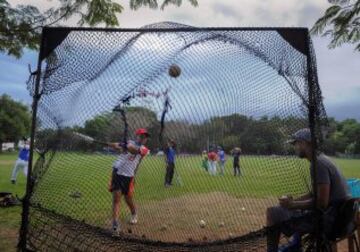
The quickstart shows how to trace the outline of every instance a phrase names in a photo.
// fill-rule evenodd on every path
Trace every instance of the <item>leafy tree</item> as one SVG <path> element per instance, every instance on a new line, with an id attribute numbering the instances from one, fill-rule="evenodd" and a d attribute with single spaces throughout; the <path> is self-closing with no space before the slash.
<path id="1" fill-rule="evenodd" d="M 345 149 L 348 144 L 349 140 L 344 134 L 344 133 L 340 131 L 336 131 L 333 135 L 330 136 L 330 141 L 332 142 L 333 148 L 335 151 L 336 152 L 344 153 Z"/>
<path id="2" fill-rule="evenodd" d="M 345 152 L 347 154 L 351 154 L 349 155 L 354 154 L 355 154 L 356 143 L 355 145 L 355 143 L 351 143 L 346 147 Z"/>
<path id="3" fill-rule="evenodd" d="M 329 47 L 334 48 L 343 44 L 344 43 L 348 43 L 355 44 L 355 49 L 360 51 L 360 0 L 328 0 L 332 5 L 327 9 L 322 17 L 318 19 L 312 28 L 310 32 L 314 35 L 330 36 L 331 40 Z M 329 28 L 326 30 L 324 29 Z"/>
<path id="4" fill-rule="evenodd" d="M 360 124 L 354 119 L 347 119 L 349 120 L 345 120 L 340 123 L 342 131 L 347 140 L 347 144 L 348 144 L 346 148 L 350 147 L 349 148 L 353 151 L 353 154 L 358 153 L 360 153 Z M 349 145 L 352 144 L 352 146 Z"/>
<path id="5" fill-rule="evenodd" d="M 237 146 L 237 147 L 241 146 L 241 139 L 239 135 L 227 135 L 223 140 L 223 147 L 225 152 L 228 153 L 235 147 Z"/>
<path id="6" fill-rule="evenodd" d="M 245 154 L 269 155 L 274 154 L 294 154 L 294 148 L 286 142 L 293 133 L 299 129 L 307 126 L 307 119 L 293 116 L 283 117 L 267 117 L 255 118 L 237 114 L 213 117 L 205 121 L 194 124 L 180 120 L 166 121 L 163 136 L 164 143 L 169 138 L 175 139 L 180 153 L 199 153 L 210 145 L 221 145 L 227 153 L 236 146 L 240 146 Z M 121 141 L 124 133 L 124 123 L 118 111 L 97 116 L 85 122 L 83 127 L 78 126 L 57 131 L 45 129 L 38 133 L 37 140 L 38 147 L 44 149 L 60 149 L 70 151 L 89 151 L 102 150 L 102 145 L 86 144 L 82 141 L 74 139 L 72 132 L 76 131 L 103 141 Z M 329 117 L 327 130 L 324 143 L 321 147 L 324 152 L 331 155 L 336 155 L 337 153 L 360 154 L 360 123 L 353 119 L 349 119 L 339 122 Z M 129 107 L 126 114 L 128 125 L 128 139 L 134 139 L 134 130 L 143 126 L 150 132 L 151 138 L 147 145 L 155 153 L 161 147 L 159 142 L 160 122 L 158 116 L 154 111 L 141 107 Z"/>
<path id="7" fill-rule="evenodd" d="M 45 26 L 53 26 L 74 16 L 78 16 L 78 25 L 83 26 L 91 26 L 104 25 L 107 27 L 114 27 L 119 26 L 117 15 L 123 12 L 124 7 L 113 0 L 58 0 L 60 6 L 57 8 L 50 8 L 42 13 L 37 7 L 30 5 L 20 5 L 13 7 L 9 4 L 7 0 L 0 0 L 0 51 L 18 58 L 22 56 L 22 49 L 26 47 L 30 49 L 37 50 L 39 46 L 41 32 L 41 28 Z M 130 0 L 130 9 L 136 10 L 142 7 L 158 8 L 158 4 L 156 0 Z M 161 5 L 161 10 L 170 5 L 181 6 L 182 0 L 164 0 Z M 196 0 L 188 0 L 195 8 L 198 4 Z"/>
<path id="8" fill-rule="evenodd" d="M 28 107 L 23 104 L 19 102 L 12 100 L 10 96 L 6 95 L 2 95 L 0 98 L 0 153 L 2 148 L 1 147 L 3 142 L 8 141 L 16 142 L 20 139 L 25 136 L 29 136 L 30 131 L 31 119 L 30 121 L 31 116 Z"/>
<path id="9" fill-rule="evenodd" d="M 124 122 L 122 117 L 119 112 L 114 112 L 110 113 L 107 113 L 97 116 L 90 120 L 86 121 L 83 129 L 78 130 L 85 134 L 90 136 L 98 140 L 110 142 L 120 141 L 124 134 Z M 154 137 L 159 131 L 160 125 L 154 112 L 145 108 L 139 107 L 129 107 L 126 112 L 126 118 L 128 125 L 128 137 L 132 139 L 134 138 L 134 131 L 138 128 L 142 127 L 148 129 L 150 134 Z"/>
<path id="10" fill-rule="evenodd" d="M 85 122 L 83 133 L 92 137 L 98 140 L 107 141 L 111 140 L 107 138 L 107 134 L 108 128 L 111 123 L 113 127 L 115 122 L 111 122 L 112 117 L 111 114 L 105 114 L 96 117 L 92 119 Z M 117 131 L 115 126 L 113 128 L 114 131 Z"/>
<path id="11" fill-rule="evenodd" d="M 336 143 L 331 136 L 335 134 L 337 130 L 338 124 L 338 122 L 333 118 L 328 118 L 328 125 L 326 134 L 324 139 L 322 148 L 324 152 L 330 154 L 330 155 L 334 155 L 336 151 L 335 152 L 336 147 Z"/>
<path id="12" fill-rule="evenodd" d="M 153 9 L 157 9 L 158 8 L 158 4 L 156 0 L 130 0 L 130 8 L 134 10 L 136 10 L 142 7 L 148 7 Z M 181 6 L 182 2 L 182 0 L 164 0 L 160 7 L 162 11 L 163 10 L 168 6 L 170 5 L 174 5 L 178 7 Z M 197 0 L 189 0 L 189 1 L 194 7 L 198 6 L 198 4 Z"/>

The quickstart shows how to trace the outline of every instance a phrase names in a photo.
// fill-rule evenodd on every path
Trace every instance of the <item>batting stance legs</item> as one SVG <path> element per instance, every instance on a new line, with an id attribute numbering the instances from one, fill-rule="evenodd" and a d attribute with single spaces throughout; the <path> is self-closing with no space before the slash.
<path id="1" fill-rule="evenodd" d="M 116 191 L 114 192 L 113 193 L 113 202 L 112 207 L 113 213 L 112 215 L 113 225 L 118 225 L 117 221 L 119 218 L 119 214 L 120 210 L 121 198 L 122 194 L 120 191 Z M 133 217 L 131 223 L 134 224 L 137 220 L 134 219 L 136 215 L 136 208 L 132 198 L 132 196 L 126 195 L 124 195 L 125 201 L 130 210 L 132 217 Z"/>
<path id="2" fill-rule="evenodd" d="M 24 173 L 25 176 L 27 176 L 28 170 L 28 161 L 23 161 L 25 160 L 18 159 L 15 164 L 13 169 L 11 178 L 11 182 L 14 183 L 16 182 L 17 175 L 20 170 L 22 169 Z"/>

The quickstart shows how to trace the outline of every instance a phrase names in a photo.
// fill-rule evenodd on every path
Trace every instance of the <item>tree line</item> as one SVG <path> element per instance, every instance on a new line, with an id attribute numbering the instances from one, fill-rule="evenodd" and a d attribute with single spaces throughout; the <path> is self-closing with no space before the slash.
<path id="1" fill-rule="evenodd" d="M 293 148 L 286 143 L 290 135 L 300 128 L 306 127 L 308 119 L 291 116 L 283 117 L 267 117 L 255 118 L 238 114 L 213 117 L 205 121 L 191 123 L 184 120 L 166 120 L 162 138 L 164 142 L 160 143 L 160 122 L 155 112 L 142 107 L 129 107 L 126 112 L 126 120 L 128 125 L 127 134 L 128 139 L 135 139 L 134 132 L 139 127 L 147 128 L 152 136 L 148 144 L 153 153 L 160 149 L 166 139 L 170 138 L 176 141 L 178 150 L 185 153 L 199 153 L 203 150 L 221 145 L 227 153 L 236 146 L 241 148 L 244 153 L 269 155 L 274 154 L 292 154 Z M 104 146 L 88 143 L 76 137 L 73 133 L 79 132 L 101 141 L 112 142 L 123 141 L 125 132 L 124 121 L 119 112 L 109 112 L 95 117 L 86 121 L 83 125 L 58 129 L 48 128 L 39 121 L 36 136 L 37 148 L 45 150 L 56 148 L 64 150 L 101 151 Z M 325 136 L 321 148 L 326 153 L 332 155 L 339 153 L 352 155 L 360 153 L 360 123 L 354 119 L 348 119 L 341 121 L 337 121 L 333 118 L 329 118 Z M 29 108 L 21 103 L 14 101 L 7 95 L 1 95 L 0 100 L 0 143 L 7 142 L 18 142 L 23 136 L 28 137 L 30 133 L 31 114 Z"/>
<path id="2" fill-rule="evenodd" d="M 299 129 L 307 126 L 307 119 L 291 116 L 283 118 L 277 117 L 267 117 L 255 118 L 237 114 L 213 117 L 206 121 L 191 123 L 181 120 L 166 121 L 162 137 L 164 141 L 160 143 L 160 122 L 155 112 L 141 107 L 130 107 L 126 113 L 126 120 L 128 124 L 127 135 L 128 139 L 135 139 L 134 131 L 138 128 L 143 127 L 147 128 L 151 136 L 148 146 L 155 153 L 161 149 L 168 138 L 176 141 L 179 152 L 184 153 L 198 154 L 202 151 L 221 146 L 228 153 L 235 147 L 240 147 L 244 154 L 270 155 L 275 154 L 281 155 L 293 153 L 293 147 L 287 143 L 291 134 Z M 116 112 L 101 114 L 85 122 L 84 126 L 79 126 L 63 129 L 57 132 L 56 138 L 61 139 L 61 149 L 81 149 L 85 151 L 101 151 L 104 146 L 86 143 L 74 136 L 72 132 L 79 132 L 101 141 L 112 142 L 123 141 L 125 130 L 123 118 Z M 329 118 L 329 126 L 326 130 L 321 148 L 327 154 L 334 155 L 338 153 L 355 154 L 360 154 L 360 123 L 353 119 L 349 119 L 342 121 L 337 121 L 333 118 Z M 44 132 L 43 137 L 49 137 L 49 132 Z"/>

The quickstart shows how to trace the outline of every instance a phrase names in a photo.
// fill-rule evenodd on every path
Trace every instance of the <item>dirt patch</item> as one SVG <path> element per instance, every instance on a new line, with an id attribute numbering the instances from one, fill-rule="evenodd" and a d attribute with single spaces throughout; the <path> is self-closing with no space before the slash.
<path id="1" fill-rule="evenodd" d="M 16 238 L 17 240 L 18 232 L 18 228 L 12 228 L 14 229 L 6 228 L 1 228 L 0 231 L 0 237 L 7 238 Z"/>
<path id="2" fill-rule="evenodd" d="M 18 238 L 18 228 L 7 228 L 1 227 L 0 230 L 0 250 L 3 251 L 16 251 L 16 249 Z"/>
<path id="3" fill-rule="evenodd" d="M 30 226 L 29 237 L 28 243 L 33 250 L 38 251 L 105 251 L 109 252 L 116 251 L 130 252 L 137 251 L 149 251 L 166 252 L 179 251 L 188 252 L 192 251 L 203 252 L 232 251 L 266 251 L 266 245 L 264 237 L 260 235 L 249 237 L 250 239 L 240 241 L 238 240 L 230 240 L 223 243 L 211 244 L 201 241 L 200 243 L 194 240 L 185 244 L 161 244 L 154 241 L 138 239 L 133 239 L 132 235 L 125 234 L 121 233 L 114 236 L 110 230 L 106 230 L 92 226 L 80 221 L 73 221 L 64 216 L 58 215 L 49 211 L 38 209 L 41 211 L 34 211 L 32 217 L 32 222 Z"/>
<path id="4" fill-rule="evenodd" d="M 267 207 L 274 205 L 278 201 L 275 199 L 237 198 L 229 194 L 222 192 L 211 192 L 213 193 L 188 195 L 156 202 L 138 205 L 139 221 L 137 225 L 130 225 L 123 222 L 122 228 L 124 232 L 131 233 L 140 237 L 144 236 L 149 239 L 170 242 L 185 242 L 190 240 L 197 241 L 202 241 L 206 240 L 210 241 L 234 237 L 242 235 L 261 229 L 265 224 L 265 212 Z M 201 223 L 205 224 L 202 228 Z"/>
<path id="5" fill-rule="evenodd" d="M 127 224 L 122 225 L 125 235 L 112 236 L 110 231 L 88 225 L 79 221 L 71 221 L 66 218 L 50 212 L 33 212 L 30 236 L 31 243 L 39 250 L 52 251 L 66 251 L 70 250 L 89 251 L 155 251 L 161 252 L 180 251 L 196 251 L 200 252 L 231 251 L 266 251 L 266 240 L 262 235 L 249 237 L 245 240 L 229 240 L 222 244 L 208 244 L 206 241 L 211 241 L 217 239 L 224 239 L 229 237 L 229 232 L 233 230 L 234 237 L 248 232 L 251 228 L 264 224 L 264 212 L 267 204 L 272 205 L 274 200 L 268 199 L 252 199 L 248 198 L 238 199 L 223 193 L 190 195 L 162 201 L 157 204 L 153 203 L 143 204 L 141 209 L 142 213 L 139 217 L 139 225 L 131 226 Z M 179 244 L 174 244 L 163 246 L 156 243 L 144 243 L 138 240 L 129 240 L 128 238 L 134 236 L 140 239 L 142 235 L 151 240 L 187 242 L 186 246 Z M 224 223 L 224 227 L 214 226 L 219 222 L 212 216 L 218 216 L 218 211 L 222 211 L 224 220 L 226 216 L 228 221 Z M 207 216 L 205 228 L 201 228 L 198 222 L 193 221 L 198 216 Z M 229 211 L 233 206 L 236 211 L 237 204 L 232 205 L 232 201 L 241 205 L 241 213 L 233 217 L 233 211 Z M 346 241 L 338 245 L 338 251 L 348 251 Z M 247 212 L 242 210 L 243 206 L 256 204 L 258 208 L 253 207 Z M 161 230 L 161 220 L 168 225 L 167 230 Z M 210 209 L 212 214 L 208 214 L 210 203 L 215 204 Z M 192 244 L 198 244 L 204 246 L 193 248 Z M 246 219 L 251 219 L 254 221 L 242 222 Z M 127 229 L 131 229 L 132 234 L 128 234 Z M 147 213 L 153 213 L 153 216 L 146 216 Z M 161 210 L 165 215 L 158 214 Z M 167 214 L 172 210 L 174 214 Z M 184 218 L 181 223 L 176 222 Z M 195 243 L 189 242 L 189 238 Z M 263 204 L 259 205 L 260 200 Z M 204 236 L 206 239 L 204 244 Z"/>
<path id="6" fill-rule="evenodd" d="M 0 160 L 0 165 L 13 165 L 15 162 L 12 160 Z"/>

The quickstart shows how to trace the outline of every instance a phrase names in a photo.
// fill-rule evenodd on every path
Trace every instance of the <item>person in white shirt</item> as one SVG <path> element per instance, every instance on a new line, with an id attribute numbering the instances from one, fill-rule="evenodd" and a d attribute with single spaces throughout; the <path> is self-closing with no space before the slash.
<path id="1" fill-rule="evenodd" d="M 120 228 L 119 221 L 118 221 L 120 209 L 120 203 L 122 195 L 124 195 L 125 201 L 131 212 L 130 224 L 137 224 L 137 214 L 135 205 L 133 201 L 134 183 L 134 178 L 141 162 L 144 157 L 148 154 L 149 150 L 145 145 L 148 139 L 149 135 L 146 129 L 140 127 L 135 133 L 137 137 L 136 141 L 129 141 L 126 143 L 108 143 L 109 146 L 121 152 L 116 161 L 114 162 L 109 186 L 109 191 L 113 193 L 112 212 L 112 228 L 114 232 L 119 232 Z"/>

